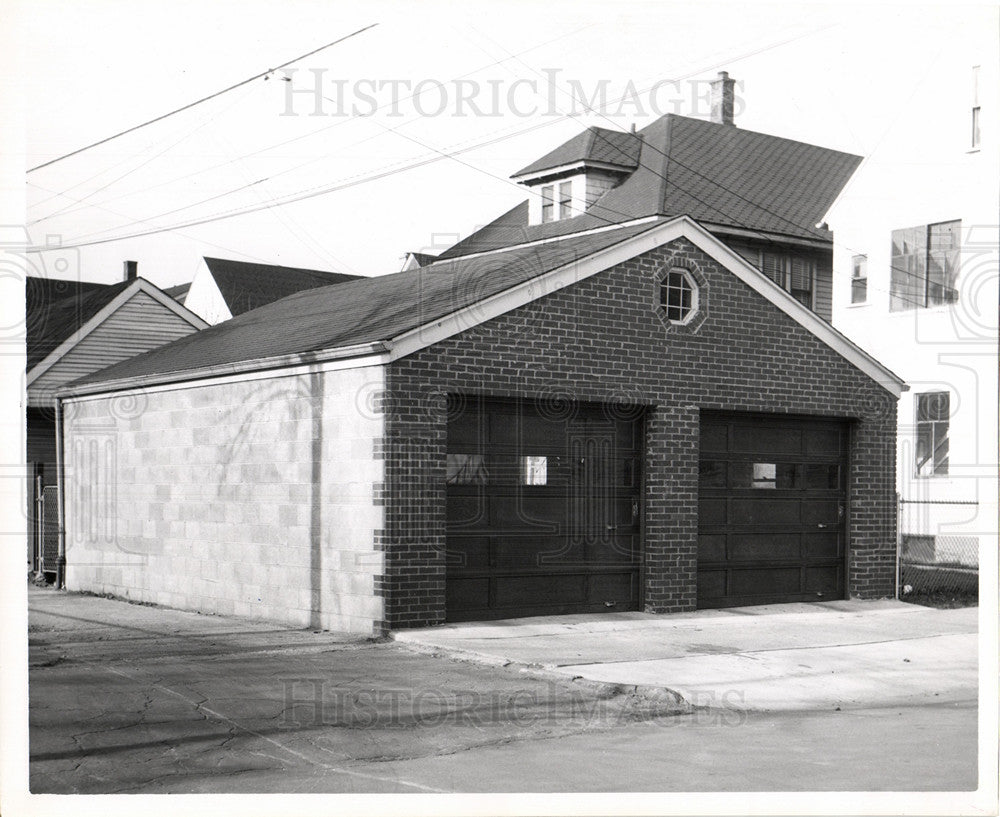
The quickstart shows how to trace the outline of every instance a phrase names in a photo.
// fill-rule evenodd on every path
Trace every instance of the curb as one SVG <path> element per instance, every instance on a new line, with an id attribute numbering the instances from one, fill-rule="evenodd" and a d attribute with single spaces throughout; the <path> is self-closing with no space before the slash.
<path id="1" fill-rule="evenodd" d="M 559 670 L 553 665 L 519 662 L 484 653 L 457 648 L 435 646 L 407 640 L 399 640 L 395 633 L 389 633 L 389 640 L 410 652 L 485 666 L 505 668 L 546 680 L 573 684 L 590 692 L 599 698 L 610 698 L 620 695 L 631 696 L 664 707 L 664 711 L 657 714 L 666 715 L 692 714 L 697 708 L 679 692 L 668 687 L 639 684 L 626 684 L 592 680 L 580 675 L 572 676 Z"/>

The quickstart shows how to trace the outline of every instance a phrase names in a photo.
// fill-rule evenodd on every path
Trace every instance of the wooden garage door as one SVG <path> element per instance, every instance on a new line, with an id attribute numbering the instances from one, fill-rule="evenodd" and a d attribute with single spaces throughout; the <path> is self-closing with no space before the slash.
<path id="1" fill-rule="evenodd" d="M 628 416 L 598 405 L 561 402 L 550 404 L 494 402 L 452 398 L 449 415 L 447 469 L 447 620 L 456 621 L 581 612 L 637 610 L 639 602 L 641 421 L 637 415 Z"/>
<path id="2" fill-rule="evenodd" d="M 840 599 L 844 597 L 848 425 L 838 421 L 785 419 L 772 417 L 702 415 L 701 426 L 698 549 L 698 607 L 711 608 L 752 604 Z"/>

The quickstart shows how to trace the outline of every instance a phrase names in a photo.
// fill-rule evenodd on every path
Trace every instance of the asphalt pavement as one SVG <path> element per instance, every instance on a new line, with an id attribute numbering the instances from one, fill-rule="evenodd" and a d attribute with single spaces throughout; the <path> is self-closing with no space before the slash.
<path id="1" fill-rule="evenodd" d="M 30 788 L 33 793 L 461 792 L 818 791 L 969 791 L 977 786 L 975 654 L 974 611 L 938 611 L 886 603 L 832 606 L 786 612 L 762 608 L 674 617 L 631 614 L 434 627 L 435 644 L 419 632 L 406 644 L 185 612 L 33 587 L 29 593 Z M 909 676 L 908 692 L 886 707 L 885 692 L 853 689 L 854 698 L 813 698 L 812 707 L 760 706 L 764 689 L 793 690 L 799 682 L 837 684 L 866 672 L 875 673 L 879 689 Z M 794 653 L 799 675 L 777 676 L 779 663 Z M 865 649 L 873 652 L 862 671 L 848 668 Z M 714 675 L 681 676 L 724 660 Z"/>

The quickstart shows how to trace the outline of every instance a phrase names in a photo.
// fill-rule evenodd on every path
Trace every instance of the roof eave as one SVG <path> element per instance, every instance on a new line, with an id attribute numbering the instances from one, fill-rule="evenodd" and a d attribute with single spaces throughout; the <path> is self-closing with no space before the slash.
<path id="1" fill-rule="evenodd" d="M 380 341 L 315 351 L 273 356 L 264 358 L 176 371 L 164 372 L 85 383 L 70 383 L 54 391 L 56 398 L 63 399 L 187 382 L 209 380 L 236 375 L 243 375 L 312 366 L 338 361 L 376 358 L 363 365 L 377 365 L 384 362 L 391 347 L 389 342 Z"/>
<path id="2" fill-rule="evenodd" d="M 561 176 L 574 174 L 591 169 L 617 173 L 623 175 L 627 175 L 634 171 L 637 165 L 625 165 L 584 159 L 579 161 L 531 171 L 527 173 L 521 172 L 513 174 L 510 178 L 520 184 L 526 184 L 534 182 L 542 182 L 549 178 L 555 178 Z"/>

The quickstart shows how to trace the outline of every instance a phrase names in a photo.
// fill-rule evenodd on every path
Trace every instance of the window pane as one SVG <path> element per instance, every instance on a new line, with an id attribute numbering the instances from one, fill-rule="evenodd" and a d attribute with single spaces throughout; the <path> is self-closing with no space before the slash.
<path id="1" fill-rule="evenodd" d="M 483 455 L 477 454 L 447 453 L 446 483 L 454 485 L 461 484 L 485 484 L 487 480 L 487 473 Z"/>
<path id="2" fill-rule="evenodd" d="M 776 283 L 783 288 L 786 288 L 785 262 L 785 258 L 779 254 L 763 252 L 763 272 Z"/>
<path id="3" fill-rule="evenodd" d="M 867 299 L 867 279 L 856 279 L 851 281 L 851 304 L 861 303 L 865 303 Z"/>
<path id="4" fill-rule="evenodd" d="M 839 488 L 840 470 L 838 465 L 816 464 L 805 464 L 805 487 L 808 489 L 834 489 Z"/>
<path id="5" fill-rule="evenodd" d="M 928 306 L 957 302 L 957 291 L 955 287 L 959 262 L 959 247 L 961 224 L 960 220 L 928 226 L 928 257 L 927 261 L 928 293 Z"/>
<path id="6" fill-rule="evenodd" d="M 523 456 L 521 459 L 521 484 L 526 485 L 547 485 L 547 457 L 543 456 Z"/>
<path id="7" fill-rule="evenodd" d="M 798 464 L 790 464 L 785 463 L 778 464 L 776 472 L 776 488 L 784 490 L 789 490 L 797 488 L 801 483 L 802 466 Z"/>
<path id="8" fill-rule="evenodd" d="M 776 464 L 772 463 L 753 463 L 752 472 L 753 479 L 752 484 L 753 488 L 776 488 Z"/>
<path id="9" fill-rule="evenodd" d="M 918 476 L 948 475 L 949 451 L 950 396 L 948 392 L 936 392 L 916 395 L 916 408 L 917 434 L 915 456 L 915 471 Z"/>
<path id="10" fill-rule="evenodd" d="M 917 421 L 948 421 L 950 414 L 950 394 L 946 392 L 937 392 L 933 393 L 917 394 Z"/>
<path id="11" fill-rule="evenodd" d="M 562 182 L 559 186 L 559 219 L 569 218 L 572 214 L 572 203 L 571 182 Z"/>
<path id="12" fill-rule="evenodd" d="M 690 314 L 694 307 L 694 290 L 686 275 L 679 271 L 670 271 L 661 285 L 661 305 L 665 308 L 668 319 L 672 321 L 683 321 Z"/>
<path id="13" fill-rule="evenodd" d="M 554 190 L 552 186 L 547 186 L 542 188 L 542 222 L 546 223 L 554 220 Z"/>
<path id="14" fill-rule="evenodd" d="M 701 461 L 699 471 L 699 485 L 702 487 L 726 487 L 726 463 L 717 461 Z"/>
<path id="15" fill-rule="evenodd" d="M 927 241 L 926 226 L 916 227 L 893 231 L 892 238 L 890 301 L 890 311 L 901 311 L 926 306 L 926 263 Z"/>

